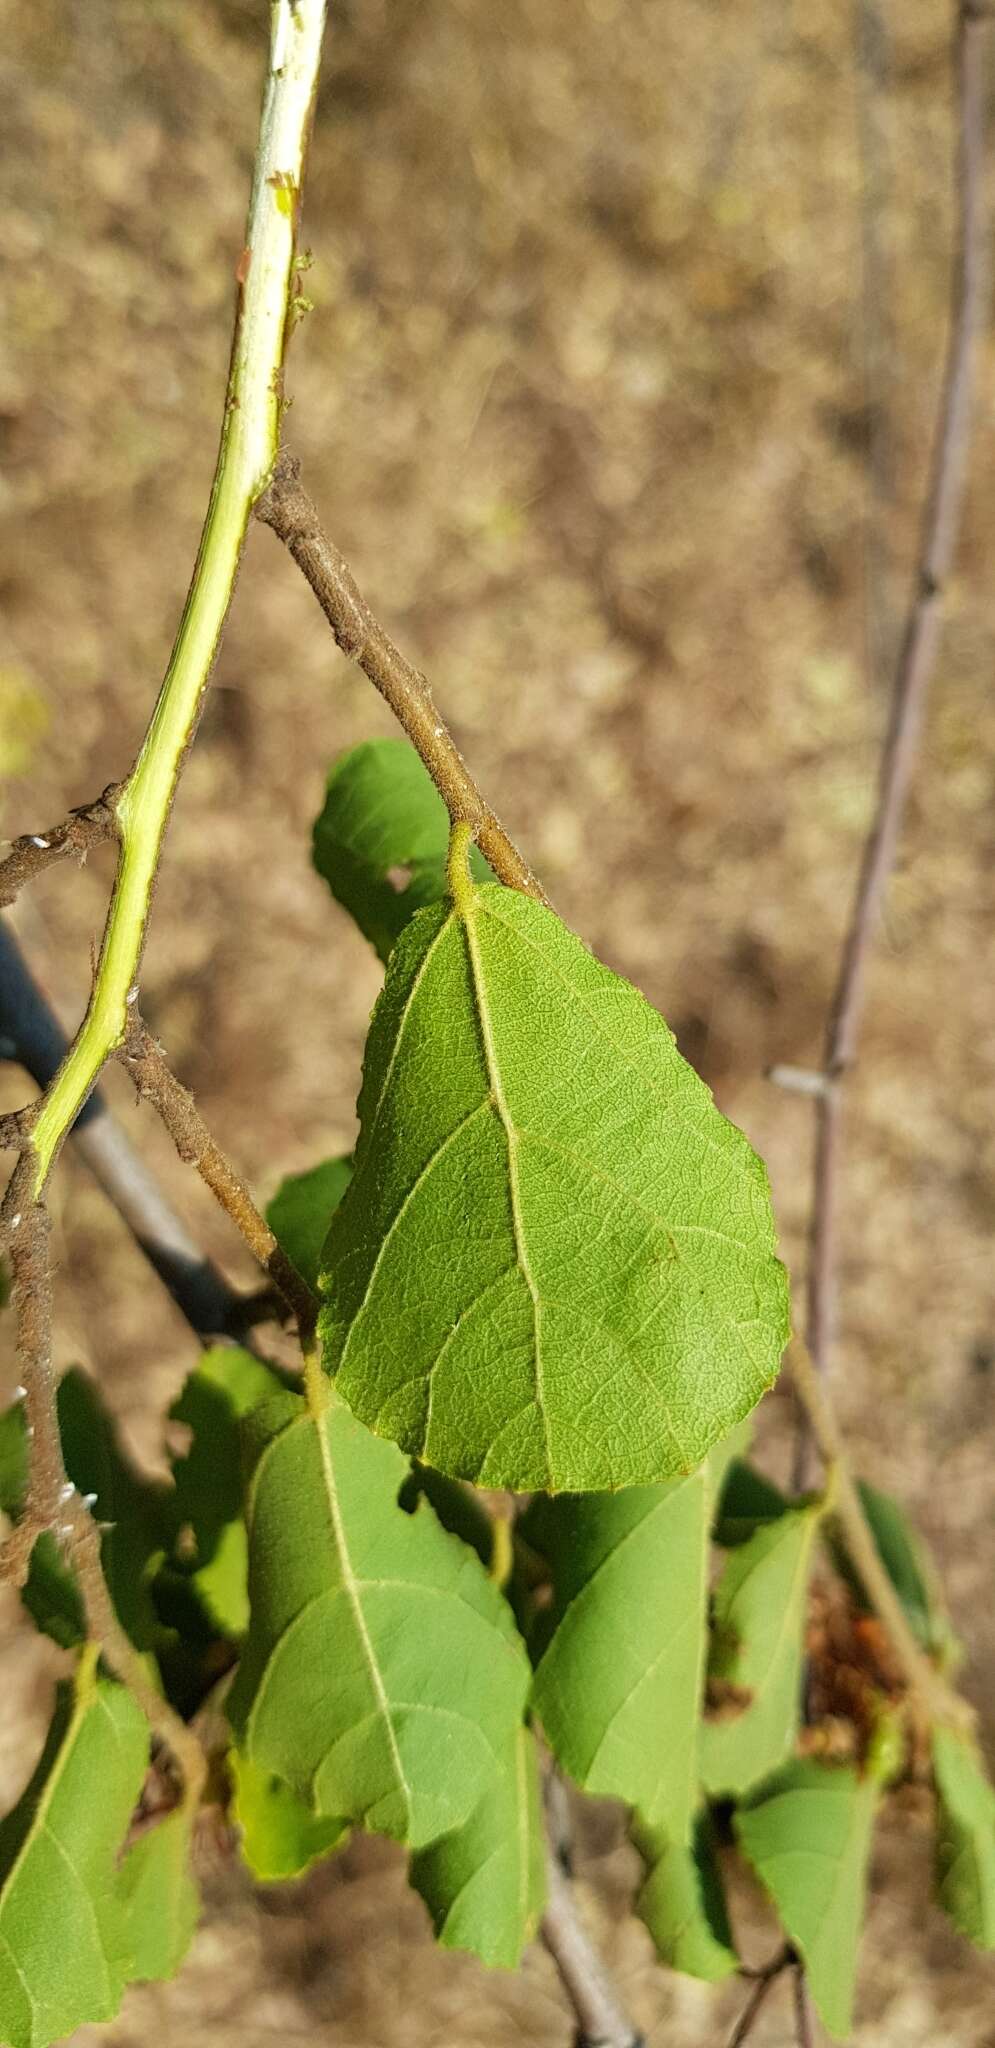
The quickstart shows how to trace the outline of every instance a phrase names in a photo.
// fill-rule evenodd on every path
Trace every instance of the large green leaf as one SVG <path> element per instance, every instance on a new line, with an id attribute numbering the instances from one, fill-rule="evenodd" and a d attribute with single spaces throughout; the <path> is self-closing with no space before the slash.
<path id="1" fill-rule="evenodd" d="M 938 1799 L 936 1862 L 936 1878 L 939 1900 L 958 1928 L 981 1948 L 995 1949 L 995 1793 L 973 1744 L 949 1729 L 938 1727 L 933 1732 L 933 1763 Z"/>
<path id="2" fill-rule="evenodd" d="M 233 1786 L 233 1815 L 240 1829 L 240 1848 L 245 1863 L 260 1882 L 277 1882 L 297 1877 L 342 1844 L 349 1834 L 348 1824 L 336 1818 L 316 1815 L 298 1794 L 281 1779 L 234 1749 L 228 1757 Z"/>
<path id="3" fill-rule="evenodd" d="M 821 1503 L 815 1502 L 760 1526 L 753 1536 L 729 1556 L 715 1595 L 712 1647 L 709 1662 L 709 1682 L 719 1699 L 701 1734 L 702 1779 L 709 1793 L 743 1793 L 776 1767 L 790 1752 L 798 1728 L 808 1582 L 813 1542 L 820 1521 Z"/>
<path id="4" fill-rule="evenodd" d="M 220 1346 L 204 1353 L 170 1411 L 171 1419 L 187 1426 L 192 1432 L 188 1451 L 173 1461 L 175 1492 L 173 1499 L 174 1553 L 170 1566 L 190 1583 L 213 1628 L 236 1641 L 248 1629 L 248 1547 L 243 1515 L 241 1423 L 257 1406 L 281 1392 L 285 1384 L 275 1369 L 245 1350 Z"/>
<path id="5" fill-rule="evenodd" d="M 698 1728 L 706 1641 L 708 1556 L 711 1492 L 706 1465 L 687 1478 L 656 1487 L 626 1489 L 618 1493 L 535 1500 L 522 1521 L 522 1536 L 551 1561 L 555 1598 L 550 1636 L 535 1672 L 533 1699 L 548 1741 L 562 1766 L 589 1793 L 619 1798 L 640 1809 L 646 1821 L 683 1843 L 698 1801 Z"/>
<path id="6" fill-rule="evenodd" d="M 62 1686 L 43 1756 L 19 1803 L 0 1826 L 0 2038 L 7 2048 L 43 2048 L 87 2023 L 108 2020 L 116 2013 L 129 1969 L 126 1921 L 121 1909 L 115 1863 L 144 1779 L 148 1756 L 148 1730 L 142 1713 L 124 1688 L 96 1676 L 96 1647 L 83 1652 L 75 1684 Z"/>
<path id="7" fill-rule="evenodd" d="M 545 1846 L 535 1742 L 530 1730 L 523 1725 L 513 1732 L 483 1796 L 463 1826 L 412 1858 L 410 1879 L 429 1907 L 438 1940 L 444 1946 L 473 1950 L 485 1963 L 512 1969 L 519 1965 L 523 1950 L 535 1934 L 545 1901 Z"/>
<path id="8" fill-rule="evenodd" d="M 320 1255 L 331 1217 L 344 1195 L 352 1173 L 351 1157 L 339 1157 L 327 1160 L 308 1170 L 284 1179 L 266 1208 L 266 1219 L 293 1265 L 313 1290 L 317 1290 Z"/>
<path id="9" fill-rule="evenodd" d="M 445 895 L 449 815 L 422 762 L 408 742 L 396 738 L 366 741 L 341 756 L 330 771 L 324 805 L 313 829 L 314 866 L 384 961 L 415 911 Z M 475 848 L 472 857 L 476 879 L 487 880 L 492 872 Z"/>
<path id="10" fill-rule="evenodd" d="M 863 1919 L 867 1869 L 878 1788 L 872 1773 L 861 1778 L 851 1767 L 835 1767 L 814 1761 L 794 1761 L 765 1783 L 737 1813 L 734 1824 L 743 1851 L 774 1902 L 785 1931 L 803 1958 L 813 1999 L 828 2030 L 841 2039 L 850 2032 L 859 1938 Z"/>
<path id="11" fill-rule="evenodd" d="M 325 1364 L 360 1419 L 446 1472 L 497 1488 L 582 1491 L 658 1481 L 693 1468 L 772 1383 L 787 1334 L 786 1277 L 776 1257 L 766 1172 L 741 1133 L 719 1114 L 706 1087 L 681 1058 L 668 1028 L 637 991 L 598 963 L 550 911 L 514 891 L 464 885 L 460 909 L 443 905 L 420 913 L 398 940 L 368 1037 L 354 1178 L 326 1240 L 322 1284 L 329 1297 L 322 1319 Z"/>
<path id="12" fill-rule="evenodd" d="M 637 1899 L 635 1909 L 651 1935 L 661 1959 L 673 1969 L 709 1982 L 719 1982 L 740 1967 L 733 1944 L 708 1814 L 704 1810 L 696 1816 L 690 1842 L 675 1840 L 666 1830 L 652 1829 L 637 1820 L 633 1827 L 633 1840 L 648 1869 Z"/>
<path id="13" fill-rule="evenodd" d="M 473 1551 L 442 1529 L 427 1501 L 409 1515 L 397 1504 L 407 1465 L 397 1450 L 371 1437 L 334 1396 L 318 1420 L 297 1397 L 285 1396 L 259 1410 L 248 1426 L 255 1439 L 255 1463 L 246 1504 L 250 1539 L 250 1629 L 229 1709 L 240 1745 L 252 1761 L 283 1778 L 321 1814 L 351 1820 L 419 1847 L 463 1823 L 473 1809 L 521 1716 L 528 1684 L 527 1659 L 506 1605 Z"/>
<path id="14" fill-rule="evenodd" d="M 199 1892 L 191 1867 L 193 1816 L 187 1805 L 180 1805 L 143 1833 L 126 1854 L 119 1873 L 119 1887 L 126 1920 L 129 1951 L 128 1978 L 143 1981 L 167 1979 L 175 1975 L 187 1952 L 200 1910 Z"/>

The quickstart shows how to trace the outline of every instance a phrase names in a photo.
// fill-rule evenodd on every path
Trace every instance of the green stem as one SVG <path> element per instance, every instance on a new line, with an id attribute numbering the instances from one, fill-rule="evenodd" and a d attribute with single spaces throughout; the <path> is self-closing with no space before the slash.
<path id="1" fill-rule="evenodd" d="M 282 405 L 282 365 L 292 309 L 296 223 L 324 27 L 325 0 L 272 0 L 270 53 L 244 251 L 238 268 L 239 298 L 219 455 L 193 578 L 162 689 L 138 759 L 114 801 L 121 842 L 117 875 L 89 1008 L 79 1033 L 40 1106 L 32 1133 L 35 1199 L 40 1196 L 59 1150 L 107 1058 L 123 1040 L 136 987 L 161 847 L 184 756 L 192 740 L 229 605 L 252 506 L 268 482 L 277 453 Z"/>

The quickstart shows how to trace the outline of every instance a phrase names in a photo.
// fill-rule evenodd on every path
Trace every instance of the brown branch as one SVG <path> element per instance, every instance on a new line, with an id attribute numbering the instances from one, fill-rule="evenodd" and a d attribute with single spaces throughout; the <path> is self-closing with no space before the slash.
<path id="1" fill-rule="evenodd" d="M 0 1548 L 0 1578 L 20 1587 L 26 1577 L 35 1540 L 43 1530 L 57 1526 L 65 1500 L 72 1491 L 67 1480 L 58 1425 L 52 1343 L 52 1288 L 49 1258 L 49 1218 L 44 1205 L 33 1200 L 31 1155 L 25 1136 L 23 1151 L 14 1169 L 0 1211 L 3 1241 L 10 1264 L 17 1321 L 17 1350 L 22 1379 L 27 1431 L 31 1449 L 28 1491 L 22 1520 Z"/>
<path id="2" fill-rule="evenodd" d="M 79 1582 L 90 1638 L 99 1643 L 103 1661 L 132 1694 L 156 1735 L 168 1746 L 182 1773 L 186 1800 L 196 1807 L 206 1774 L 206 1759 L 198 1739 L 148 1678 L 143 1661 L 120 1626 L 111 1600 L 103 1570 L 100 1535 L 89 1509 L 73 1489 L 63 1505 L 60 1535 Z"/>
<path id="3" fill-rule="evenodd" d="M 769 1963 L 758 1970 L 740 1972 L 753 1978 L 753 1986 L 727 2044 L 727 2048 L 742 2048 L 749 2036 L 773 1985 L 786 1969 L 790 1968 L 796 1960 L 794 1950 L 789 1946 L 785 1946 L 773 1957 Z"/>
<path id="4" fill-rule="evenodd" d="M 389 705 L 426 766 L 453 819 L 468 824 L 477 843 L 501 882 L 546 903 L 541 885 L 487 803 L 435 707 L 427 679 L 406 660 L 373 615 L 342 556 L 324 532 L 315 505 L 300 482 L 300 461 L 286 453 L 279 455 L 271 483 L 254 506 L 255 516 L 274 530 L 293 556 L 318 600 L 342 652 L 354 659 Z"/>
<path id="5" fill-rule="evenodd" d="M 21 888 L 54 863 L 67 858 L 74 858 L 82 865 L 92 847 L 118 837 L 118 827 L 113 805 L 119 790 L 119 785 L 110 785 L 95 802 L 71 811 L 67 819 L 42 834 L 20 836 L 12 842 L 10 851 L 0 864 L 0 910 L 13 903 Z"/>
<path id="6" fill-rule="evenodd" d="M 817 1371 L 827 1371 L 837 1315 L 837 1194 L 842 1148 L 842 1122 L 845 1076 L 855 1059 L 866 996 L 867 971 L 906 808 L 927 693 L 936 663 L 945 583 L 959 530 L 969 446 L 976 343 L 986 304 L 988 272 L 988 222 L 984 196 L 986 79 L 983 61 L 987 11 L 974 0 L 960 0 L 954 45 L 957 139 L 955 170 L 958 224 L 947 348 L 915 580 L 896 666 L 888 727 L 883 747 L 875 813 L 866 843 L 829 1018 L 824 1055 L 825 1089 L 816 1099 L 816 1141 L 807 1300 L 807 1339 Z M 803 1488 L 810 1473 L 810 1436 L 802 1420 L 796 1445 L 795 1480 Z"/>
<path id="7" fill-rule="evenodd" d="M 793 1986 L 797 2048 L 814 2048 L 815 2038 L 810 1996 L 804 1969 L 801 1964 L 797 1964 L 793 1974 Z"/>
<path id="8" fill-rule="evenodd" d="M 133 1013 L 128 1034 L 119 1054 L 141 1095 L 158 1111 L 181 1159 L 192 1164 L 235 1224 L 257 1263 L 266 1271 L 296 1318 L 303 1347 L 310 1341 L 317 1315 L 317 1302 L 256 1207 L 246 1185 L 215 1142 L 189 1091 L 177 1080 L 138 1015 Z"/>
<path id="9" fill-rule="evenodd" d="M 579 1917 L 573 1887 L 565 1873 L 559 1856 L 551 1848 L 547 1855 L 547 1904 L 539 1932 L 558 1972 L 577 2021 L 575 2048 L 643 2048 L 643 2041 L 622 2008 L 607 1971 Z"/>

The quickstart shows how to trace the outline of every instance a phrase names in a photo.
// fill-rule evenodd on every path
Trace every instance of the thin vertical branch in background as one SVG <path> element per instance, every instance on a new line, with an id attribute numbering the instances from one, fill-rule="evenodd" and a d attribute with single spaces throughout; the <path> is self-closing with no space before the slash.
<path id="1" fill-rule="evenodd" d="M 892 443 L 890 403 L 894 364 L 891 271 L 885 228 L 891 195 L 888 137 L 885 118 L 890 70 L 890 42 L 881 0 L 853 0 L 853 25 L 855 106 L 860 192 L 859 219 L 861 285 L 858 327 L 866 456 L 866 485 L 863 528 L 863 581 L 865 669 L 872 686 L 882 684 L 894 661 L 888 517 L 892 502 L 894 453 Z"/>
<path id="2" fill-rule="evenodd" d="M 988 278 L 988 237 L 983 188 L 985 160 L 985 41 L 989 17 L 980 0 L 960 0 L 954 45 L 957 233 L 948 342 L 915 579 L 898 654 L 874 817 L 867 840 L 830 1013 L 824 1056 L 825 1085 L 816 1097 L 816 1144 L 807 1303 L 807 1345 L 818 1372 L 828 1369 L 835 1324 L 838 1255 L 837 1206 L 845 1077 L 855 1058 L 866 995 L 867 971 L 903 819 L 940 632 L 944 588 L 959 527 L 968 454 L 976 340 L 985 310 Z M 811 1468 L 811 1438 L 807 1421 L 799 1419 L 794 1481 L 804 1487 Z"/>
<path id="3" fill-rule="evenodd" d="M 578 2022 L 577 2048 L 643 2048 L 642 2040 L 620 2006 L 615 1988 L 579 1917 L 571 1884 L 554 1849 L 550 1848 L 547 1858 L 548 1898 L 540 1930 L 543 1941 L 554 1962 Z"/>

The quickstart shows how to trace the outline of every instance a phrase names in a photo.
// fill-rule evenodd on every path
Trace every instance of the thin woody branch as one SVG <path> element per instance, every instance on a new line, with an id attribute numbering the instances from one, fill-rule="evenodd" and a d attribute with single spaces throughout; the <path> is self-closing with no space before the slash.
<path id="1" fill-rule="evenodd" d="M 896 666 L 888 726 L 882 752 L 876 809 L 865 848 L 830 1012 L 824 1054 L 825 1087 L 816 1097 L 816 1142 L 807 1299 L 807 1341 L 817 1372 L 827 1371 L 835 1329 L 838 1282 L 837 1195 L 841 1161 L 845 1077 L 855 1059 L 866 998 L 867 972 L 904 818 L 929 686 L 936 666 L 945 586 L 959 530 L 968 457 L 977 342 L 988 300 L 989 226 L 985 192 L 986 41 L 992 12 L 976 0 L 960 0 L 954 41 L 957 240 L 947 347 L 916 572 Z M 796 1444 L 796 1484 L 806 1485 L 810 1461 L 810 1439 L 803 1425 Z"/>
<path id="2" fill-rule="evenodd" d="M 400 652 L 371 611 L 342 555 L 325 533 L 313 501 L 301 483 L 299 459 L 283 451 L 276 464 L 272 480 L 255 505 L 255 516 L 284 542 L 316 596 L 342 652 L 354 659 L 388 704 L 420 756 L 446 804 L 453 822 L 465 823 L 500 881 L 544 903 L 547 899 L 541 885 L 480 791 L 434 703 L 428 681 Z"/>
<path id="3" fill-rule="evenodd" d="M 541 1925 L 540 1935 L 557 1969 L 578 2023 L 575 2048 L 643 2048 L 642 2039 L 622 2009 L 609 1975 L 579 1916 L 573 1889 L 558 1857 L 551 1848 L 547 1856 L 547 1904 Z"/>
<path id="4" fill-rule="evenodd" d="M 111 785 L 94 802 L 73 810 L 65 820 L 43 833 L 22 835 L 11 843 L 11 850 L 0 863 L 0 910 L 11 906 L 22 888 L 51 866 L 65 859 L 73 859 L 82 864 L 95 845 L 118 839 L 118 827 L 114 807 L 119 790 L 117 785 Z"/>
<path id="5" fill-rule="evenodd" d="M 140 1096 L 148 1100 L 159 1114 L 182 1159 L 193 1166 L 235 1224 L 257 1263 L 266 1271 L 296 1318 L 303 1347 L 309 1343 L 317 1315 L 317 1301 L 282 1249 L 255 1204 L 246 1185 L 213 1138 L 189 1091 L 177 1080 L 140 1018 L 134 1014 L 120 1056 Z"/>

